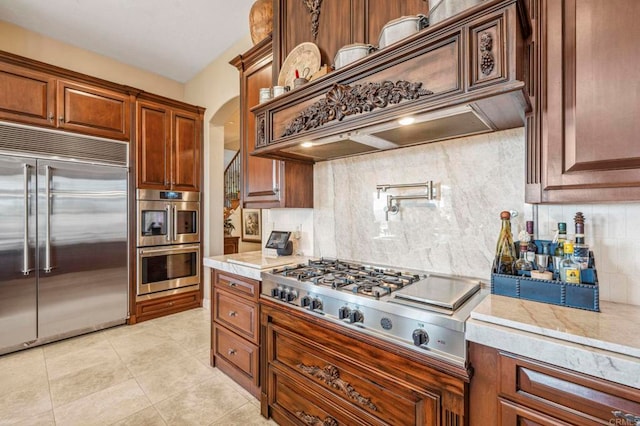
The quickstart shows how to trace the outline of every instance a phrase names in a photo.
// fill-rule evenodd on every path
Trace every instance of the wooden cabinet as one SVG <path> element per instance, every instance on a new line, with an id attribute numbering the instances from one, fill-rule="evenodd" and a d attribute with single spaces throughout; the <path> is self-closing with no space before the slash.
<path id="1" fill-rule="evenodd" d="M 250 279 L 218 270 L 212 270 L 212 293 L 211 359 L 212 365 L 218 368 L 258 398 L 260 390 L 259 359 L 260 354 L 259 311 L 258 301 L 260 292 L 260 281 Z"/>
<path id="2" fill-rule="evenodd" d="M 186 292 L 159 298 L 155 298 L 137 302 L 135 310 L 136 314 L 135 319 L 132 323 L 140 322 L 172 314 L 202 306 L 202 299 L 199 291 Z"/>
<path id="3" fill-rule="evenodd" d="M 275 67 L 277 72 L 288 54 L 297 45 L 304 42 L 314 42 L 320 49 L 323 64 L 333 64 L 335 56 L 339 49 L 346 45 L 356 43 L 369 43 L 378 46 L 378 40 L 381 29 L 388 22 L 402 16 L 420 14 L 427 14 L 429 10 L 429 2 L 425 0 L 405 0 L 401 1 L 373 0 L 346 1 L 340 0 L 324 0 L 320 5 L 317 29 L 317 36 L 314 40 L 312 14 L 304 2 L 293 0 L 275 0 L 274 5 L 274 37 Z"/>
<path id="4" fill-rule="evenodd" d="M 124 90 L 118 90 L 60 77 L 55 74 L 39 71 L 37 65 L 32 67 L 0 62 L 0 119 L 54 128 L 102 137 L 128 141 L 130 137 L 131 115 L 131 96 Z"/>
<path id="5" fill-rule="evenodd" d="M 0 62 L 0 119 L 46 126 L 55 126 L 55 80 L 51 75 L 10 64 Z"/>
<path id="6" fill-rule="evenodd" d="M 242 183 L 241 195 L 244 208 L 282 208 L 286 207 L 307 208 L 313 207 L 313 168 L 311 164 L 260 158 L 251 155 L 255 148 L 255 118 L 250 109 L 259 103 L 259 88 L 273 87 L 271 37 L 269 37 L 244 54 L 232 59 L 231 64 L 237 67 L 240 72 L 240 123 Z"/>
<path id="7" fill-rule="evenodd" d="M 226 254 L 231 254 L 238 253 L 239 247 L 239 237 L 224 237 L 224 249 L 223 253 Z"/>
<path id="8" fill-rule="evenodd" d="M 62 129 L 114 139 L 129 140 L 130 136 L 131 112 L 131 103 L 129 95 L 102 88 L 89 86 L 66 80 L 57 80 L 57 126 Z"/>
<path id="9" fill-rule="evenodd" d="M 524 358 L 471 342 L 469 350 L 470 361 L 475 372 L 470 388 L 470 413 L 471 425 L 495 424 L 504 425 L 524 424 L 531 425 L 565 425 L 627 424 L 622 416 L 626 415 L 637 416 L 636 421 L 640 421 L 640 393 L 635 389 L 533 360 Z"/>
<path id="10" fill-rule="evenodd" d="M 137 188 L 162 189 L 189 191 L 198 191 L 200 187 L 202 120 L 202 112 L 181 109 L 158 101 L 144 100 L 138 100 L 136 104 L 137 140 Z"/>
<path id="11" fill-rule="evenodd" d="M 298 310 L 266 299 L 261 299 L 261 322 L 262 348 L 261 374 L 263 378 L 261 402 L 263 415 L 274 419 L 279 424 L 348 424 L 445 425 L 449 426 L 465 424 L 465 394 L 468 375 L 466 370 L 439 363 L 428 356 L 398 347 Z"/>
<path id="12" fill-rule="evenodd" d="M 640 144 L 636 141 L 640 130 L 640 84 L 637 78 L 637 70 L 640 66 L 640 46 L 636 41 L 640 36 L 640 3 L 634 0 L 615 0 L 608 2 L 593 0 L 541 0 L 529 2 L 534 24 L 534 36 L 530 50 L 532 61 L 531 74 L 535 76 L 536 114 L 530 118 L 527 127 L 527 177 L 526 202 L 548 203 L 640 200 Z"/>

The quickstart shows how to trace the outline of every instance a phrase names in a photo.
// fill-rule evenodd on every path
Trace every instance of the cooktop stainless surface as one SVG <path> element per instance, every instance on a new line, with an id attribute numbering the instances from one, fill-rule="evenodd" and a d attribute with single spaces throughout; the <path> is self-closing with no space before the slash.
<path id="1" fill-rule="evenodd" d="M 471 311 L 483 299 L 482 280 L 404 269 L 400 270 L 388 267 L 334 259 L 321 258 L 307 263 L 262 272 L 262 297 L 287 304 L 334 322 L 415 350 L 458 364 L 464 364 L 466 359 L 466 348 L 464 338 L 465 322 Z"/>

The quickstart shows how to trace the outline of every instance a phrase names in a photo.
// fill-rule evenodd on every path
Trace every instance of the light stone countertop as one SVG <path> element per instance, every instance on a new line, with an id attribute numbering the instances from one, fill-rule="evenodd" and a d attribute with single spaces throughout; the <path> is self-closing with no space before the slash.
<path id="1" fill-rule="evenodd" d="M 593 312 L 495 295 L 489 295 L 472 312 L 467 324 L 466 336 L 467 340 L 534 359 L 636 388 L 640 388 L 640 308 L 636 306 L 606 302 L 600 302 L 601 313 Z"/>
<path id="2" fill-rule="evenodd" d="M 243 276 L 250 279 L 261 280 L 261 271 L 293 264 L 306 263 L 310 257 L 304 256 L 267 256 L 261 251 L 253 251 L 233 254 L 209 257 L 204 257 L 203 262 L 204 266 Z"/>

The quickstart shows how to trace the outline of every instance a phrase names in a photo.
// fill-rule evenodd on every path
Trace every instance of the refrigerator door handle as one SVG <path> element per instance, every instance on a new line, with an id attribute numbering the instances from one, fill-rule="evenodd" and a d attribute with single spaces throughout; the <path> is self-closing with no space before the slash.
<path id="1" fill-rule="evenodd" d="M 47 165 L 45 168 L 45 191 L 46 203 L 45 201 L 46 209 L 45 232 L 45 264 L 43 269 L 45 273 L 50 273 L 53 268 L 51 264 L 51 181 L 51 166 Z"/>
<path id="2" fill-rule="evenodd" d="M 175 205 L 173 205 L 173 241 L 176 241 L 177 239 L 178 218 L 177 211 L 177 206 Z"/>
<path id="3" fill-rule="evenodd" d="M 166 241 L 171 242 L 173 232 L 171 228 L 173 223 L 171 215 L 171 208 L 170 204 L 166 204 L 165 208 L 167 215 L 167 232 Z"/>
<path id="4" fill-rule="evenodd" d="M 32 270 L 30 267 L 29 244 L 29 192 L 30 166 L 29 164 L 23 164 L 24 180 L 24 190 L 23 194 L 24 200 L 24 224 L 23 247 L 23 266 L 22 271 L 23 275 L 28 276 Z"/>

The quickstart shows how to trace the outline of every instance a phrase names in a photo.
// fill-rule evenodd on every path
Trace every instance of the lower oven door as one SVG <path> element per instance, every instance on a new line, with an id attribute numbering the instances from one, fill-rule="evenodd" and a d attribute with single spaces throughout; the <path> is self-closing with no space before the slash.
<path id="1" fill-rule="evenodd" d="M 138 248 L 137 269 L 138 273 L 137 280 L 137 295 L 144 295 L 161 291 L 199 285 L 201 280 L 200 273 L 200 245 L 174 245 L 173 246 Z"/>

